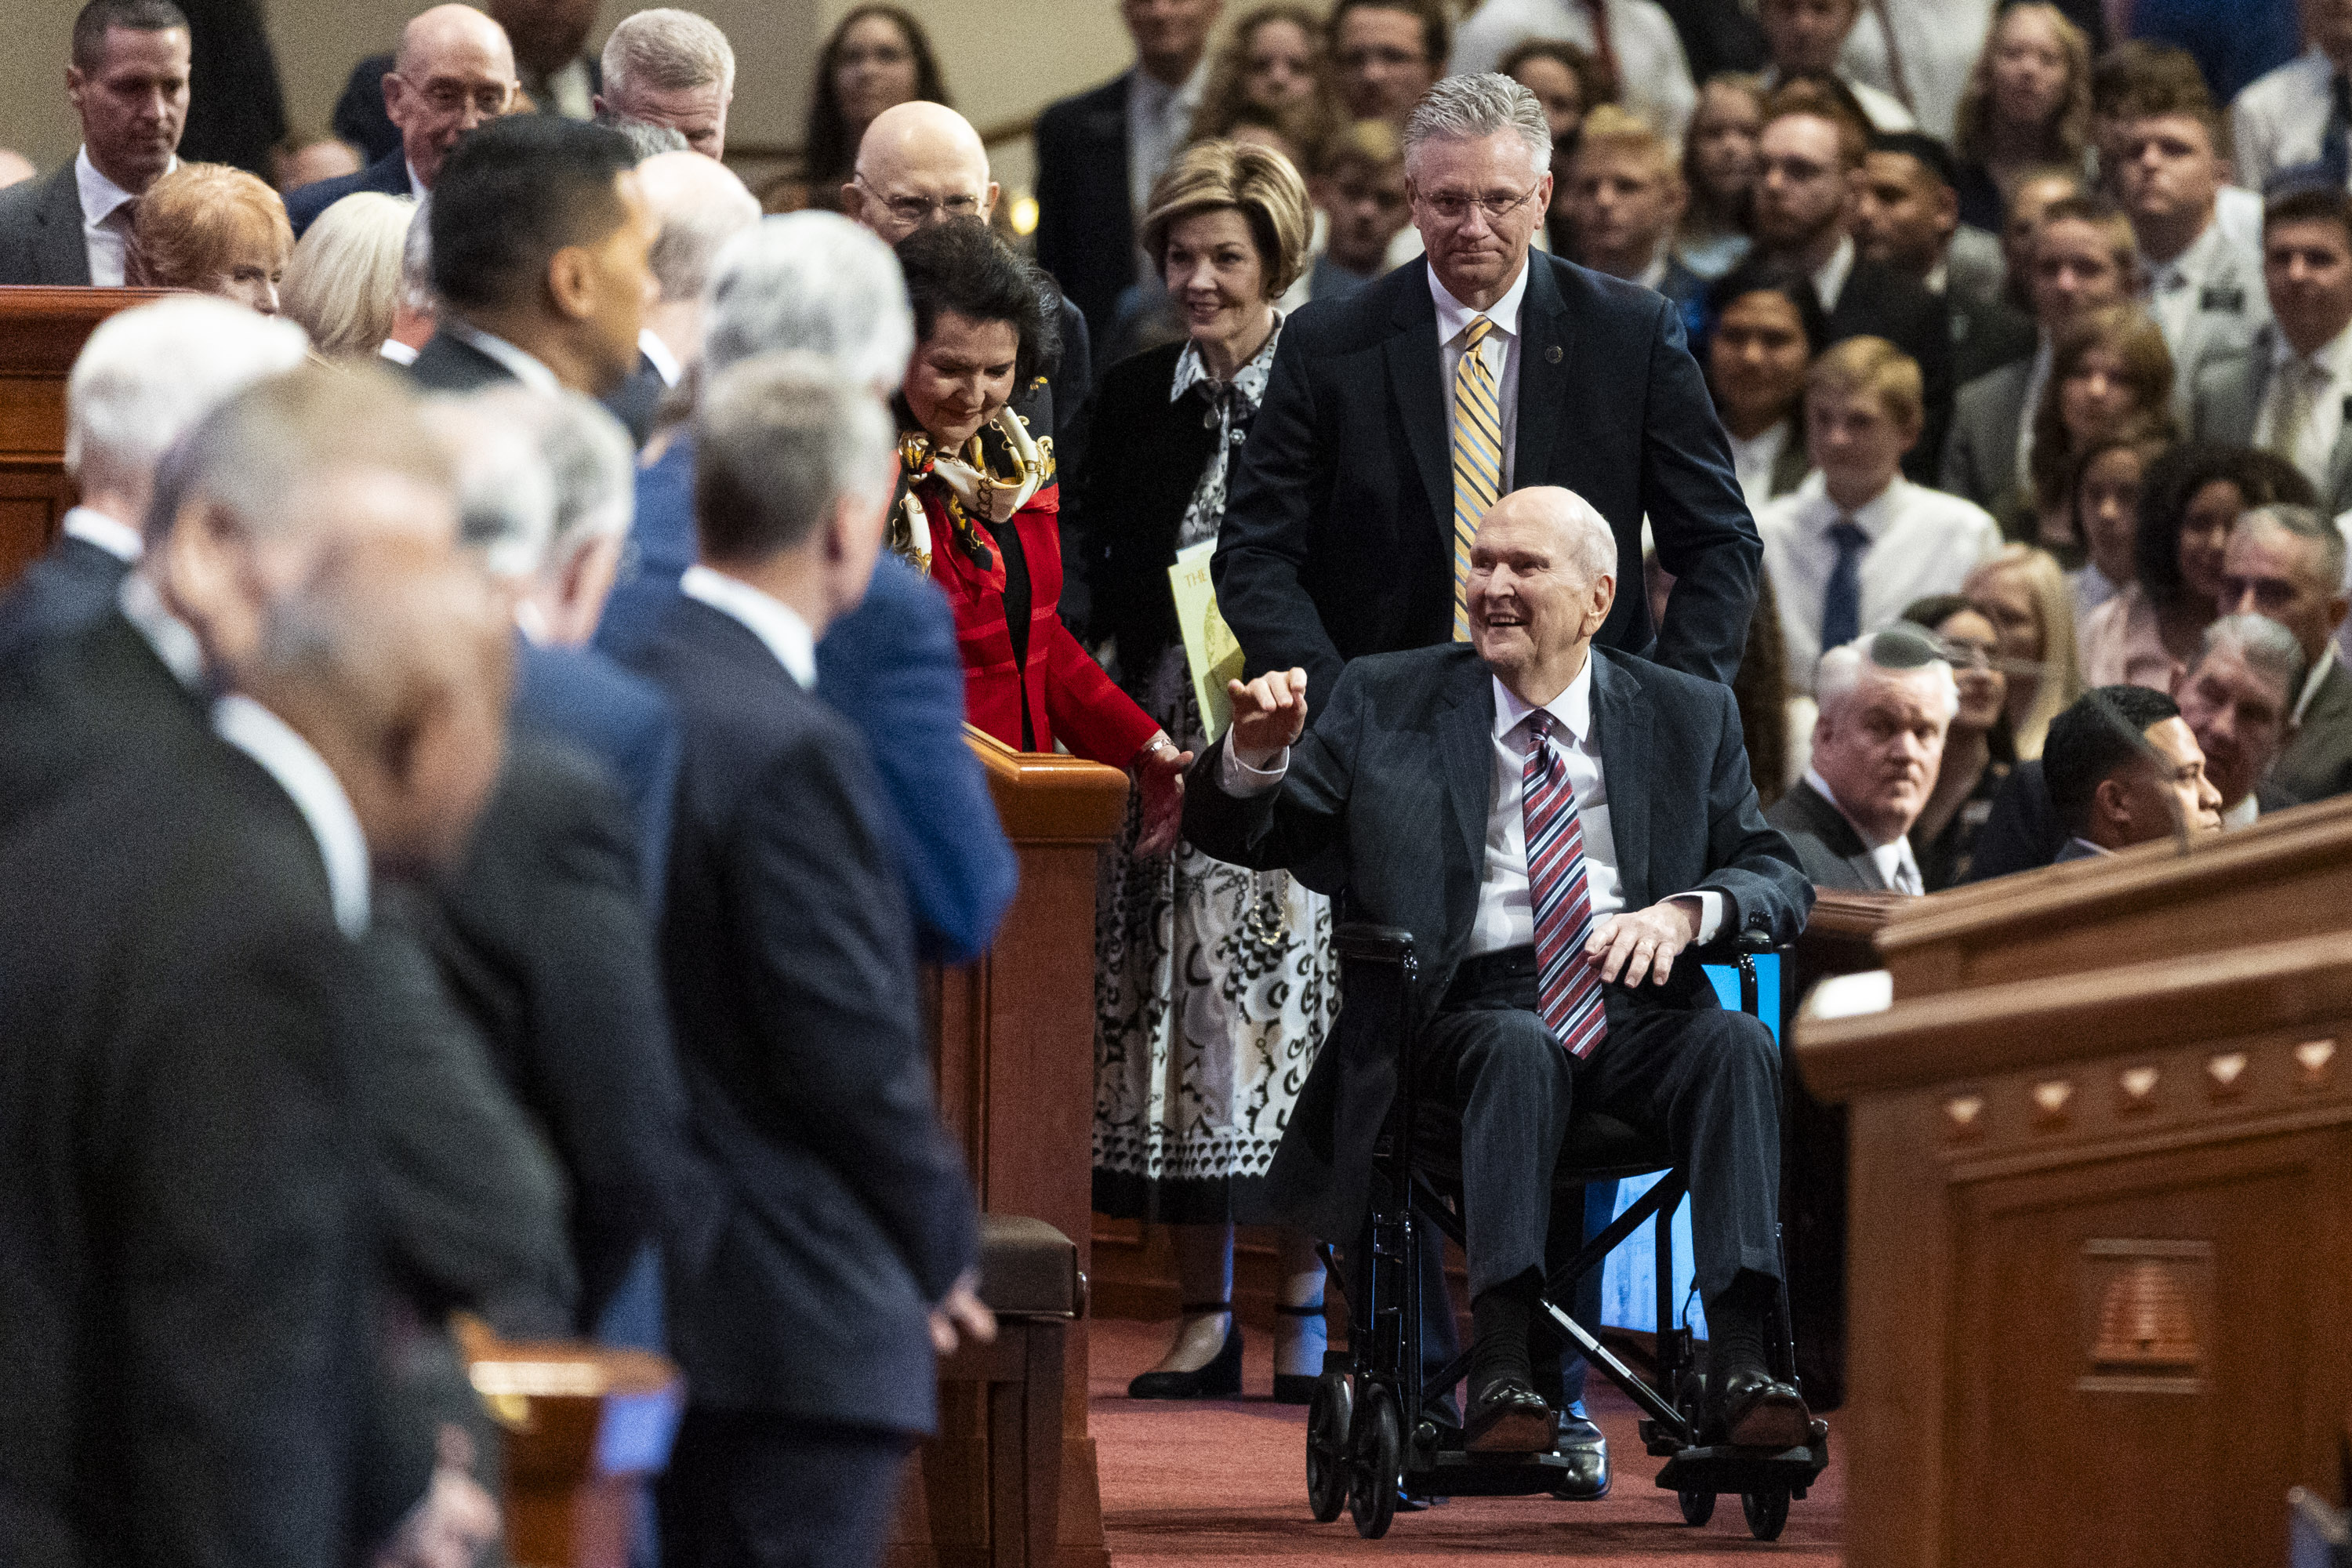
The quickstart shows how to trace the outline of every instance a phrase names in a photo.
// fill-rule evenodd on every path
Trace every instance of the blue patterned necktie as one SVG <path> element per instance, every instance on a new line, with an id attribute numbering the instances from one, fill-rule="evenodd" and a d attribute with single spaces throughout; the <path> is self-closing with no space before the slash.
<path id="1" fill-rule="evenodd" d="M 1829 529 L 1827 536 L 1838 551 L 1824 592 L 1820 649 L 1824 652 L 1853 641 L 1860 632 L 1860 561 L 1871 542 L 1867 534 L 1848 518 L 1843 518 Z"/>

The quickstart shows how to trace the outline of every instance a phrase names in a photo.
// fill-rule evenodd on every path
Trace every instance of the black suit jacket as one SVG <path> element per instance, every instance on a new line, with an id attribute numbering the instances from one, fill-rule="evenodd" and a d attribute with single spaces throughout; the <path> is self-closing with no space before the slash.
<path id="1" fill-rule="evenodd" d="M 1251 438 L 1234 467 L 1213 569 L 1219 605 L 1246 654 L 1250 671 L 1304 666 L 1313 703 L 1332 696 L 1343 660 L 1449 640 L 1453 629 L 1453 485 L 1444 379 L 1428 268 L 1403 267 L 1340 302 L 1306 307 L 1286 323 Z M 1563 485 L 1595 505 L 1617 536 L 1619 595 L 1597 642 L 1727 683 L 1740 666 L 1756 595 L 1762 548 L 1735 476 L 1726 439 L 1674 305 L 1653 291 L 1531 251 L 1521 312 L 1516 447 L 1508 486 Z M 1664 626 L 1654 634 L 1643 579 L 1642 522 L 1647 513 L 1662 564 L 1677 578 Z"/>
<path id="2" fill-rule="evenodd" d="M 934 1368 L 926 1316 L 976 1256 L 976 1218 L 961 1157 L 938 1120 L 918 1005 L 911 927 L 866 747 L 850 724 L 795 681 L 755 635 L 726 614 L 681 595 L 635 657 L 638 668 L 668 692 L 681 718 L 684 748 L 661 946 L 667 985 L 698 1139 L 730 1191 L 710 1263 L 671 1295 L 671 1340 L 698 1403 L 895 1431 L 929 1432 L 935 1421 Z"/>
<path id="3" fill-rule="evenodd" d="M 130 565 L 100 546 L 64 534 L 26 573 L 0 603 L 0 661 L 26 647 L 69 633 L 98 620 L 110 606 Z"/>
<path id="4" fill-rule="evenodd" d="M 1093 615 L 1085 636 L 1090 642 L 1116 636 L 1122 678 L 1131 683 L 1145 679 L 1160 652 L 1180 638 L 1168 574 L 1184 513 L 1214 450 L 1218 431 L 1213 420 L 1203 423 L 1204 403 L 1197 395 L 1171 402 L 1174 370 L 1185 346 L 1181 341 L 1136 354 L 1104 373 L 1095 416 L 1105 432 L 1117 432 L 1065 486 L 1065 516 L 1076 511 L 1089 554 Z"/>
<path id="5" fill-rule="evenodd" d="M 362 191 L 404 196 L 412 195 L 404 153 L 396 142 L 392 153 L 374 161 L 353 174 L 339 176 L 300 186 L 287 194 L 284 201 L 288 216 L 298 239 L 327 208 L 344 196 Z"/>
<path id="6" fill-rule="evenodd" d="M 1787 837 L 1808 879 L 1818 887 L 1844 890 L 1881 892 L 1890 890 L 1863 839 L 1832 804 L 1807 781 L 1800 780 L 1766 814 L 1767 819 Z"/>
<path id="7" fill-rule="evenodd" d="M 1120 292 L 1137 280 L 1135 223 L 1129 191 L 1127 107 L 1132 71 L 1099 87 L 1047 106 L 1039 116 L 1034 132 L 1038 216 L 1035 258 L 1086 316 L 1096 343 L 1108 339 Z"/>
<path id="8" fill-rule="evenodd" d="M 465 394 L 517 380 L 513 374 L 497 359 L 444 331 L 436 331 L 406 371 L 420 390 L 428 393 Z"/>
<path id="9" fill-rule="evenodd" d="M 1954 395 L 1952 332 L 1946 300 L 1912 277 L 1857 257 L 1833 310 L 1827 313 L 1831 342 L 1862 335 L 1883 337 L 1919 363 L 1924 384 L 1925 421 L 1921 437 L 1905 459 L 1905 472 L 1916 482 L 1935 483 Z"/>
<path id="10" fill-rule="evenodd" d="M 1489 668 L 1468 646 L 1454 644 L 1356 660 L 1292 755 L 1280 789 L 1237 800 L 1217 787 L 1224 742 L 1194 764 L 1186 793 L 1185 837 L 1213 858 L 1259 868 L 1339 864 L 1351 917 L 1412 931 L 1420 961 L 1417 1025 L 1445 993 L 1467 950 L 1484 875 L 1486 822 L 1492 806 L 1494 696 Z M 1782 943 L 1801 931 L 1812 897 L 1788 843 L 1759 815 L 1735 703 L 1727 688 L 1609 650 L 1595 649 L 1595 731 L 1608 780 L 1611 832 L 1628 909 L 1706 887 L 1725 895 L 1724 931 L 1762 930 Z M 1367 1204 L 1373 1145 L 1396 1089 L 1395 1041 L 1377 1038 L 1344 1007 L 1308 1078 L 1269 1174 L 1269 1194 L 1285 1219 L 1328 1239 L 1353 1237 Z"/>
<path id="11" fill-rule="evenodd" d="M 91 281 L 74 161 L 70 160 L 47 178 L 25 181 L 0 192 L 0 285 L 89 286 Z"/>

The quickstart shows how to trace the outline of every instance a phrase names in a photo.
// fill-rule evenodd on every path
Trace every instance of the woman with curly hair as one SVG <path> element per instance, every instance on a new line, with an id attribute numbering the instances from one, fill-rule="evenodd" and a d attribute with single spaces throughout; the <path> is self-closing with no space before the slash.
<path id="1" fill-rule="evenodd" d="M 131 287 L 184 289 L 219 295 L 268 316 L 280 313 L 279 289 L 293 247 L 292 232 L 280 197 L 265 182 L 241 170 L 217 163 L 184 163 L 154 183 L 139 201 L 126 255 L 125 280 Z"/>
<path id="2" fill-rule="evenodd" d="M 1322 23 L 1314 9 L 1287 0 L 1276 0 L 1246 12 L 1236 20 L 1225 43 L 1213 59 L 1205 89 L 1188 132 L 1187 142 L 1223 139 L 1246 117 L 1254 123 L 1264 123 L 1263 116 L 1274 116 L 1286 127 L 1295 126 L 1309 140 L 1319 139 L 1342 119 L 1324 53 Z"/>
<path id="3" fill-rule="evenodd" d="M 2093 441 L 2119 431 L 2164 441 L 2177 433 L 2169 406 L 2175 374 L 2171 354 L 2157 324 L 2137 305 L 2118 304 L 2087 311 L 2058 333 L 2053 348 L 2051 371 L 2034 415 L 2028 472 L 2030 492 L 1993 509 L 2009 537 L 2038 542 L 2071 566 L 2082 563 L 2084 548 L 2074 525 L 2071 488 L 2083 455 Z"/>
<path id="4" fill-rule="evenodd" d="M 1954 142 L 1961 221 L 1996 234 L 2002 233 L 2008 205 L 2019 178 L 2036 167 L 2083 168 L 2091 133 L 2091 52 L 2086 36 L 2053 5 L 2031 0 L 1999 10 L 1958 102 Z"/>
<path id="5" fill-rule="evenodd" d="M 841 186 L 850 178 L 863 132 L 883 110 L 908 101 L 924 100 L 951 106 L 934 50 L 922 26 L 909 12 L 896 5 L 871 4 L 856 6 L 842 18 L 820 52 L 805 125 L 802 170 L 808 206 L 838 210 Z"/>

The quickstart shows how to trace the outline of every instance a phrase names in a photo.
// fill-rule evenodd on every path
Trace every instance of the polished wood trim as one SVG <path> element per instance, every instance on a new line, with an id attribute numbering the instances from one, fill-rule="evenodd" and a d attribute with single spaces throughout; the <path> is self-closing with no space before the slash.
<path id="1" fill-rule="evenodd" d="M 1125 807 L 1129 781 L 1122 771 L 1067 754 L 1020 752 L 970 724 L 965 725 L 966 740 L 987 771 L 990 788 L 1006 834 L 1018 844 L 1099 846 L 1117 831 Z"/>

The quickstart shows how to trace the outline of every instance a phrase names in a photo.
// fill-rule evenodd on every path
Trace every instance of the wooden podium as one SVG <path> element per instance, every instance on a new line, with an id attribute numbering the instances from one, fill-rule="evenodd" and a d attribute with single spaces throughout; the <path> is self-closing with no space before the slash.
<path id="1" fill-rule="evenodd" d="M 1937 896 L 1897 914 L 1877 936 L 1892 996 L 1818 997 L 1796 1029 L 1800 1068 L 1813 1090 L 1851 1107 L 1849 1397 L 1839 1436 L 1847 1467 L 1846 1561 L 1855 1566 L 2284 1563 L 2290 1486 L 2344 1501 L 2338 1455 L 2352 1365 L 2352 799 L 2298 809 L 2183 852 L 2170 842 Z"/>
<path id="2" fill-rule="evenodd" d="M 116 311 L 164 297 L 161 291 L 126 289 L 0 287 L 0 592 L 47 549 L 76 492 L 65 470 L 66 383 L 73 363 L 96 326 Z"/>

